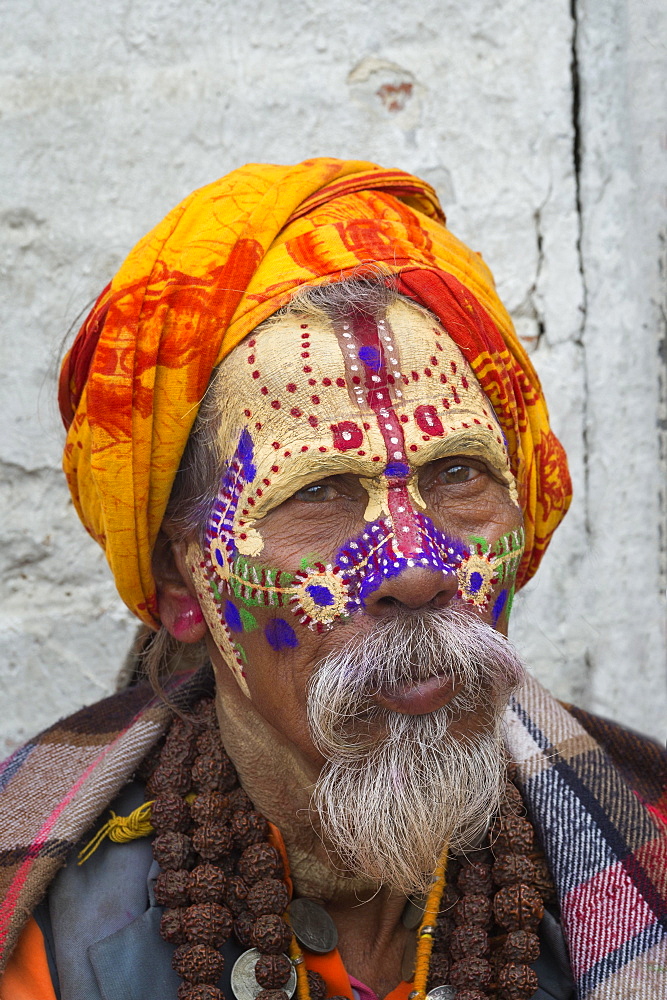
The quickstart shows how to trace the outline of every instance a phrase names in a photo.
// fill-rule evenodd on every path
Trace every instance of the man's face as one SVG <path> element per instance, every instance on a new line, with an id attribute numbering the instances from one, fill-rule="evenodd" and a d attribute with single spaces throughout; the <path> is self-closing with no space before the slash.
<path id="1" fill-rule="evenodd" d="M 437 322 L 416 307 L 398 299 L 379 318 L 355 311 L 334 322 L 323 315 L 286 315 L 239 345 L 224 362 L 214 389 L 222 413 L 220 446 L 227 463 L 215 508 L 207 526 L 205 547 L 190 546 L 189 559 L 204 614 L 222 656 L 262 716 L 312 760 L 322 762 L 309 733 L 306 715 L 306 687 L 319 662 L 369 633 L 379 622 L 405 612 L 459 607 L 504 633 L 523 544 L 522 519 L 503 436 L 491 408 L 461 352 Z M 450 701 L 457 682 L 438 678 L 374 692 L 376 701 L 384 710 L 417 715 L 427 714 Z M 467 709 L 453 724 L 465 733 L 485 724 L 482 713 Z"/>

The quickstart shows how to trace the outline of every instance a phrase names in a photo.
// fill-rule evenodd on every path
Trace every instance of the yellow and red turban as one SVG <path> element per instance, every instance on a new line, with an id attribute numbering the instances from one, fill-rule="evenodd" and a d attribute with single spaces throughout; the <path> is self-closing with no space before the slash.
<path id="1" fill-rule="evenodd" d="M 371 263 L 395 277 L 399 290 L 433 311 L 466 357 L 493 406 L 506 436 L 525 518 L 526 547 L 517 582 L 519 587 L 533 575 L 552 534 L 569 505 L 571 489 L 565 456 L 550 427 L 539 380 L 494 289 L 493 277 L 481 259 L 450 234 L 434 190 L 415 176 L 364 162 L 319 158 L 293 166 L 248 165 L 191 194 L 138 244 L 94 305 L 62 367 L 59 400 L 67 435 L 63 464 L 76 509 L 87 530 L 104 548 L 121 597 L 134 613 L 153 628 L 159 623 L 151 558 L 179 462 L 213 369 L 252 329 L 287 302 L 297 287 L 340 279 Z"/>

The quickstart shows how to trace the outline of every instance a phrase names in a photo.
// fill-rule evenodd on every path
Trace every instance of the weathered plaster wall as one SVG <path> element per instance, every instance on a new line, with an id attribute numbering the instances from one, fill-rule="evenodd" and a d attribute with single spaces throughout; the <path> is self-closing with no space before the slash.
<path id="1" fill-rule="evenodd" d="M 0 88 L 2 147 L 0 193 L 2 465 L 0 680 L 3 695 L 0 731 L 8 749 L 53 719 L 109 692 L 135 626 L 117 600 L 101 555 L 75 519 L 59 471 L 62 436 L 53 402 L 56 359 L 64 333 L 103 286 L 134 242 L 190 190 L 249 160 L 293 162 L 314 154 L 359 157 L 418 172 L 437 186 L 454 232 L 484 253 L 546 386 L 555 427 L 569 451 L 577 498 L 538 575 L 517 604 L 513 634 L 537 674 L 558 694 L 659 736 L 667 735 L 667 672 L 665 664 L 664 459 L 658 448 L 658 420 L 664 417 L 664 298 L 659 269 L 666 216 L 665 14 L 656 0 L 498 0 L 344 3 L 177 0 L 110 0 L 101 7 L 78 0 L 20 0 L 0 10 L 6 57 Z"/>

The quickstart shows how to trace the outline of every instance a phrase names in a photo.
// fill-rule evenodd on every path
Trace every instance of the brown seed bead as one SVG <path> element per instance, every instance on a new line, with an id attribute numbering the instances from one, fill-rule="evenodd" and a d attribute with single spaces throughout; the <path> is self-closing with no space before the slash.
<path id="1" fill-rule="evenodd" d="M 480 990 L 476 989 L 463 989 L 456 992 L 456 1000 L 487 1000 L 487 995 Z"/>
<path id="2" fill-rule="evenodd" d="M 175 951 L 172 960 L 172 967 L 176 973 L 189 982 L 194 984 L 207 983 L 214 984 L 219 979 L 224 967 L 224 960 L 219 951 L 207 945 L 201 944 L 188 944 L 179 946 Z"/>
<path id="3" fill-rule="evenodd" d="M 160 925 L 160 934 L 163 939 L 173 944 L 178 945 L 183 944 L 186 940 L 185 930 L 183 926 L 183 917 L 186 907 L 166 908 L 162 915 Z"/>
<path id="4" fill-rule="evenodd" d="M 226 755 L 223 759 L 223 766 L 221 778 L 221 783 L 220 787 L 223 792 L 230 792 L 238 785 L 238 777 L 235 769 L 230 759 Z"/>
<path id="5" fill-rule="evenodd" d="M 520 793 L 516 786 L 511 782 L 507 782 L 504 789 L 504 798 L 503 811 L 505 814 L 512 813 L 516 815 L 522 815 L 525 811 L 525 807 Z"/>
<path id="6" fill-rule="evenodd" d="M 501 818 L 496 839 L 493 845 L 496 855 L 504 851 L 519 854 L 529 854 L 533 848 L 534 842 L 534 835 L 531 823 L 525 818 L 518 816 L 509 816 Z"/>
<path id="7" fill-rule="evenodd" d="M 252 934 L 253 943 L 262 953 L 271 954 L 277 954 L 287 951 L 292 937 L 291 929 L 277 913 L 261 915 L 255 921 Z"/>
<path id="8" fill-rule="evenodd" d="M 232 812 L 240 811 L 245 812 L 249 812 L 254 808 L 253 804 L 245 791 L 239 787 L 229 793 L 229 805 Z"/>
<path id="9" fill-rule="evenodd" d="M 498 989 L 500 1000 L 528 1000 L 536 991 L 539 984 L 537 974 L 527 964 L 509 963 L 501 968 L 498 978 Z"/>
<path id="10" fill-rule="evenodd" d="M 468 924 L 473 924 L 482 926 L 486 926 L 489 922 L 491 917 L 491 905 L 489 900 L 486 896 L 479 894 L 471 894 L 463 897 L 458 901 L 453 911 L 453 917 L 457 925 Z"/>
<path id="11" fill-rule="evenodd" d="M 522 883 L 527 884 L 534 882 L 537 874 L 534 864 L 526 855 L 508 853 L 500 856 L 493 866 L 493 878 L 496 884 L 503 886 Z"/>
<path id="12" fill-rule="evenodd" d="M 160 905 L 170 907 L 182 906 L 189 902 L 190 873 L 182 870 L 169 870 L 159 873 L 155 883 L 155 900 Z"/>
<path id="13" fill-rule="evenodd" d="M 195 985 L 191 983 L 183 983 L 179 986 L 177 996 L 179 1000 L 225 1000 L 224 995 L 218 988 L 209 984 L 205 984 Z"/>
<path id="14" fill-rule="evenodd" d="M 446 913 L 452 909 L 460 897 L 458 890 L 451 884 L 447 884 L 444 889 L 441 901 L 441 907 L 440 905 L 441 912 Z"/>
<path id="15" fill-rule="evenodd" d="M 278 989 L 286 984 L 290 978 L 292 967 L 291 963 L 285 955 L 261 955 L 257 961 L 255 967 L 255 977 L 259 985 L 266 989 Z"/>
<path id="16" fill-rule="evenodd" d="M 168 831 L 156 837 L 153 843 L 153 856 L 163 870 L 177 870 L 191 867 L 192 859 L 192 847 L 190 839 L 185 834 L 172 831 Z"/>
<path id="17" fill-rule="evenodd" d="M 193 903 L 216 902 L 221 902 L 225 891 L 227 879 L 225 873 L 218 867 L 206 862 L 195 867 L 189 874 L 189 893 L 190 899 Z"/>
<path id="18" fill-rule="evenodd" d="M 283 990 L 262 990 L 256 995 L 255 1000 L 288 1000 L 288 994 Z"/>
<path id="19" fill-rule="evenodd" d="M 496 893 L 493 904 L 494 915 L 497 923 L 507 931 L 520 930 L 535 930 L 539 924 L 544 914 L 544 908 L 541 898 L 535 889 L 525 885 L 513 885 L 501 889 Z"/>
<path id="20" fill-rule="evenodd" d="M 201 825 L 212 823 L 227 823 L 231 817 L 229 806 L 228 797 L 219 791 L 207 791 L 199 794 L 192 803 L 191 810 L 194 822 Z"/>
<path id="21" fill-rule="evenodd" d="M 181 767 L 189 769 L 194 758 L 189 745 L 177 742 L 167 742 L 163 748 L 160 758 L 160 764 L 170 767 Z"/>
<path id="22" fill-rule="evenodd" d="M 213 861 L 229 853 L 233 847 L 233 838 L 230 828 L 221 824 L 208 824 L 195 829 L 192 839 L 193 845 L 200 856 L 206 860 Z"/>
<path id="23" fill-rule="evenodd" d="M 535 867 L 535 875 L 533 883 L 545 903 L 555 901 L 556 897 L 555 888 L 547 863 L 544 857 L 540 856 L 532 860 Z"/>
<path id="24" fill-rule="evenodd" d="M 168 736 L 163 749 L 162 756 L 162 760 L 168 761 L 172 764 L 180 764 L 190 768 L 195 755 L 195 747 L 193 739 L 180 735 L 175 736 L 172 730 Z"/>
<path id="25" fill-rule="evenodd" d="M 227 756 L 223 748 L 219 733 L 211 730 L 206 730 L 197 737 L 196 743 L 197 753 L 200 755 L 209 755 L 221 759 Z"/>
<path id="26" fill-rule="evenodd" d="M 198 903 L 188 907 L 183 914 L 182 919 L 183 930 L 187 940 L 193 943 L 201 942 L 218 948 L 228 940 L 232 932 L 233 918 L 230 909 L 217 903 Z"/>
<path id="27" fill-rule="evenodd" d="M 249 911 L 245 910 L 238 915 L 234 921 L 234 933 L 238 941 L 243 947 L 248 948 L 254 947 L 254 929 L 256 918 Z"/>
<path id="28" fill-rule="evenodd" d="M 151 822 L 156 831 L 160 833 L 170 830 L 185 832 L 190 824 L 190 810 L 184 799 L 179 795 L 173 793 L 163 792 L 153 802 L 151 809 Z"/>
<path id="29" fill-rule="evenodd" d="M 450 942 L 450 951 L 453 960 L 458 961 L 468 956 L 486 958 L 489 954 L 489 943 L 488 936 L 484 928 L 479 926 L 466 924 L 458 927 L 453 931 Z"/>
<path id="30" fill-rule="evenodd" d="M 439 915 L 437 920 L 436 929 L 433 941 L 433 951 L 445 951 L 448 947 L 448 943 L 455 925 L 453 919 L 450 917 Z"/>
<path id="31" fill-rule="evenodd" d="M 180 763 L 172 763 L 161 759 L 147 783 L 147 792 L 151 798 L 155 798 L 163 793 L 167 792 L 184 795 L 189 791 L 191 784 L 190 768 Z"/>
<path id="32" fill-rule="evenodd" d="M 232 766 L 228 759 L 216 757 L 210 754 L 197 756 L 192 767 L 192 782 L 201 790 L 219 790 L 224 792 L 230 789 L 236 782 L 236 776 Z"/>
<path id="33" fill-rule="evenodd" d="M 432 955 L 429 965 L 428 985 L 428 989 L 432 989 L 436 987 L 447 983 L 451 963 L 449 959 L 445 954 L 437 953 Z"/>
<path id="34" fill-rule="evenodd" d="M 248 888 L 242 879 L 237 876 L 228 876 L 224 897 L 226 903 L 236 916 L 247 907 Z"/>
<path id="35" fill-rule="evenodd" d="M 257 916 L 268 914 L 282 914 L 286 909 L 289 899 L 287 888 L 282 881 L 275 879 L 262 879 L 249 889 L 247 899 L 247 908 Z"/>
<path id="36" fill-rule="evenodd" d="M 315 971 L 308 971 L 307 976 L 309 991 L 311 1000 L 325 1000 L 327 989 L 326 983 L 322 975 Z"/>
<path id="37" fill-rule="evenodd" d="M 491 870 L 489 865 L 481 862 L 475 862 L 461 868 L 457 882 L 459 890 L 464 894 L 488 894 L 492 888 Z"/>
<path id="38" fill-rule="evenodd" d="M 485 989 L 491 981 L 492 972 L 490 963 L 482 958 L 469 957 L 453 963 L 450 970 L 449 977 L 451 985 L 458 989 Z"/>
<path id="39" fill-rule="evenodd" d="M 505 963 L 512 962 L 529 964 L 539 958 L 540 948 L 540 943 L 538 935 L 532 932 L 524 930 L 515 930 L 508 934 L 500 949 L 500 953 Z"/>
<path id="40" fill-rule="evenodd" d="M 239 873 L 248 885 L 266 878 L 280 878 L 283 873 L 283 865 L 278 851 L 272 845 L 261 843 L 251 845 L 245 849 L 238 860 L 237 869 Z"/>
<path id="41" fill-rule="evenodd" d="M 231 828 L 237 848 L 244 849 L 252 844 L 265 840 L 268 830 L 267 823 L 264 817 L 258 812 L 252 810 L 248 812 L 237 811 L 232 815 Z"/>

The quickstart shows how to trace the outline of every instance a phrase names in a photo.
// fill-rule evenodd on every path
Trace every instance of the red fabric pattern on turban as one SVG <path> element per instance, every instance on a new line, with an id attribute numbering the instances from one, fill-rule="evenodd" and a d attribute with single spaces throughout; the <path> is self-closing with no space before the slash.
<path id="1" fill-rule="evenodd" d="M 551 430 L 539 381 L 496 294 L 491 275 L 482 260 L 450 234 L 434 191 L 415 176 L 366 163 L 322 158 L 291 166 L 249 165 L 190 195 L 134 248 L 85 321 L 62 367 L 59 400 L 68 434 L 63 461 L 74 503 L 86 528 L 104 548 L 122 598 L 143 621 L 155 628 L 159 621 L 150 559 L 183 450 L 214 367 L 257 325 L 287 302 L 297 286 L 342 279 L 369 263 L 396 277 L 399 290 L 433 311 L 465 355 L 494 408 L 506 435 L 524 512 L 527 544 L 516 584 L 521 587 L 534 572 L 554 530 L 569 505 L 571 490 L 564 452 Z"/>

